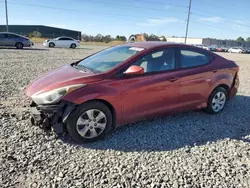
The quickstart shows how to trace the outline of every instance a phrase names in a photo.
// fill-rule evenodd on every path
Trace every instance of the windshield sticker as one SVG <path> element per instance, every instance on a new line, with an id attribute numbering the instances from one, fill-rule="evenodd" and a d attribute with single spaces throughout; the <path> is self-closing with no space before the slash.
<path id="1" fill-rule="evenodd" d="M 130 50 L 139 51 L 143 51 L 144 49 L 145 48 L 132 47 L 128 49 Z"/>

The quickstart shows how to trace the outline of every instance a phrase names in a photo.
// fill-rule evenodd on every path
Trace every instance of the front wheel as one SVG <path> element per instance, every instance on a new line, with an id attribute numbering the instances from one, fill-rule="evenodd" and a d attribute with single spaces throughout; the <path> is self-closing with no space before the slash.
<path id="1" fill-rule="evenodd" d="M 74 49 L 75 47 L 76 49 L 76 44 L 73 43 L 73 45 L 72 43 L 70 47 Z"/>
<path id="2" fill-rule="evenodd" d="M 207 112 L 211 114 L 215 114 L 219 113 L 224 109 L 227 99 L 227 90 L 225 88 L 221 87 L 217 87 L 211 94 L 208 100 L 207 108 L 205 109 L 206 111 Z"/>
<path id="3" fill-rule="evenodd" d="M 49 45 L 50 48 L 54 48 L 55 46 L 56 45 L 52 42 L 50 42 Z"/>
<path id="4" fill-rule="evenodd" d="M 71 114 L 68 119 L 66 124 L 69 134 L 72 138 L 74 140 L 79 143 L 92 142 L 100 139 L 112 129 L 112 114 L 108 107 L 106 105 L 101 102 L 97 101 L 92 101 L 94 102 L 88 102 L 78 106 Z"/>

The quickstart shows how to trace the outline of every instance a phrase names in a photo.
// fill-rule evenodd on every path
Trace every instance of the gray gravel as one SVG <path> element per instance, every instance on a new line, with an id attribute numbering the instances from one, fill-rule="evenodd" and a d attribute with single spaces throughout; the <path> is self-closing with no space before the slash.
<path id="1" fill-rule="evenodd" d="M 85 46 L 80 49 L 44 49 L 40 46 L 36 46 L 31 50 L 0 49 L 0 145 L 0 187 L 75 187 L 147 187 L 151 188 L 166 187 L 250 187 L 250 70 L 250 55 L 242 54 L 222 54 L 230 59 L 235 60 L 241 67 L 240 77 L 241 81 L 240 91 L 235 99 L 229 102 L 222 114 L 211 116 L 199 111 L 186 113 L 140 122 L 122 127 L 114 131 L 104 140 L 85 145 L 75 145 L 66 134 L 59 139 L 51 133 L 45 133 L 37 127 L 33 127 L 29 121 L 29 100 L 23 95 L 23 89 L 33 79 L 49 70 L 56 68 L 74 61 L 103 48 L 94 46 Z"/>

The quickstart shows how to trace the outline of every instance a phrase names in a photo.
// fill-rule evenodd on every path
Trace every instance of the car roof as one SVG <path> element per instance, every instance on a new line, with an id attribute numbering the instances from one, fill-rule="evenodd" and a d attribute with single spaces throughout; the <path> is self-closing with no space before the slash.
<path id="1" fill-rule="evenodd" d="M 141 42 L 127 43 L 123 45 L 127 46 L 138 47 L 143 48 L 147 48 L 145 49 L 160 47 L 166 46 L 170 46 L 174 45 L 175 47 L 176 45 L 179 46 L 177 45 L 182 46 L 189 46 L 191 45 L 187 45 L 183 43 L 166 42 L 161 41 L 149 41 L 145 42 Z"/>
<path id="2" fill-rule="evenodd" d="M 23 36 L 19 34 L 10 32 L 0 32 L 0 34 L 10 34 L 15 35 L 20 37 L 27 38 L 26 36 Z"/>
<path id="3" fill-rule="evenodd" d="M 67 38 L 74 39 L 71 37 L 65 36 L 61 36 L 56 38 Z"/>
<path id="4" fill-rule="evenodd" d="M 0 34 L 10 34 L 19 35 L 20 37 L 20 35 L 15 33 L 9 32 L 0 32 Z"/>

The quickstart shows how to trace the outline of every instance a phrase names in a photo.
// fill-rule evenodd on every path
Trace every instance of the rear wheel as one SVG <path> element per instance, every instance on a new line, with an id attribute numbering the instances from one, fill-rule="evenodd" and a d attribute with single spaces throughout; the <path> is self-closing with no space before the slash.
<path id="1" fill-rule="evenodd" d="M 18 49 L 23 49 L 24 45 L 21 43 L 19 42 L 15 44 L 15 47 Z"/>
<path id="2" fill-rule="evenodd" d="M 206 112 L 213 114 L 216 114 L 221 112 L 224 108 L 227 100 L 227 95 L 228 93 L 226 89 L 222 87 L 217 87 L 211 94 L 208 100 L 207 108 L 206 109 L 205 108 Z"/>
<path id="3" fill-rule="evenodd" d="M 76 48 L 76 44 L 72 43 L 74 44 L 71 44 L 71 48 L 74 48 L 72 49 Z"/>
<path id="4" fill-rule="evenodd" d="M 109 109 L 106 105 L 98 101 L 94 101 L 92 102 L 88 102 L 84 104 L 80 105 L 71 113 L 66 124 L 69 134 L 72 138 L 74 140 L 79 143 L 92 142 L 102 138 L 112 129 L 112 114 Z"/>
<path id="5" fill-rule="evenodd" d="M 49 47 L 53 48 L 54 46 L 55 48 L 55 44 L 52 42 L 50 42 L 49 45 Z"/>

